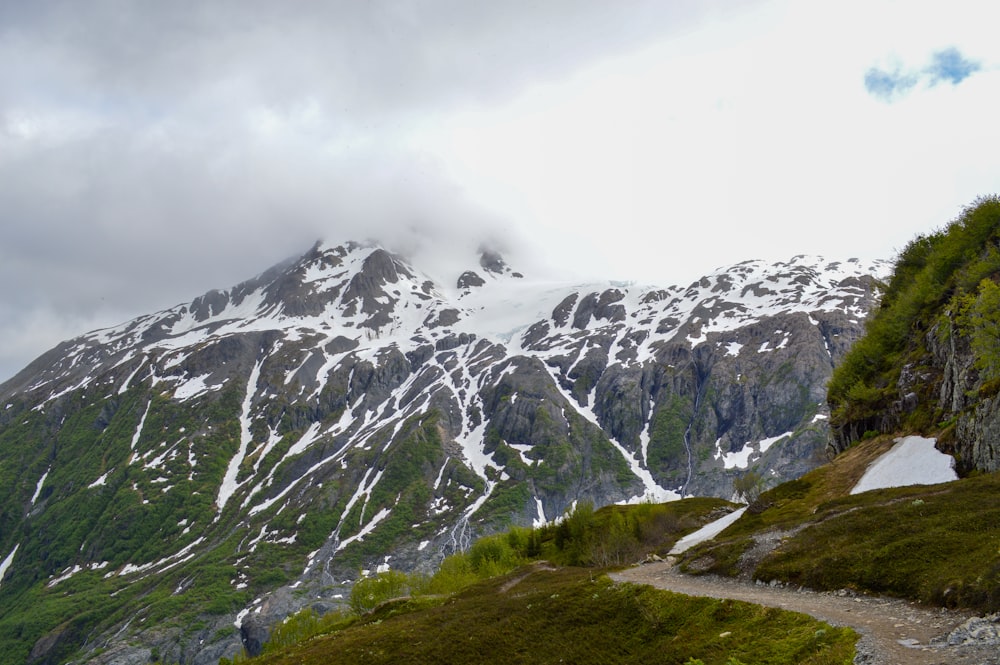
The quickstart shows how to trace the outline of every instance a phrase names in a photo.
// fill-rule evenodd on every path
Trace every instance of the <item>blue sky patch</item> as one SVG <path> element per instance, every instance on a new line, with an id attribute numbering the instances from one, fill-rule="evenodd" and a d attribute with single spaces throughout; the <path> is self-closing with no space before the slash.
<path id="1" fill-rule="evenodd" d="M 967 58 L 956 48 L 952 47 L 932 54 L 930 64 L 922 69 L 905 69 L 898 67 L 891 69 L 872 67 L 867 70 L 864 77 L 865 88 L 869 94 L 884 101 L 892 101 L 901 97 L 919 84 L 924 83 L 928 88 L 943 83 L 958 84 L 982 68 L 981 63 Z"/>
<path id="2" fill-rule="evenodd" d="M 931 86 L 941 82 L 949 82 L 956 85 L 981 69 L 981 63 L 965 58 L 955 47 L 933 53 L 931 65 L 924 71 L 931 77 Z"/>

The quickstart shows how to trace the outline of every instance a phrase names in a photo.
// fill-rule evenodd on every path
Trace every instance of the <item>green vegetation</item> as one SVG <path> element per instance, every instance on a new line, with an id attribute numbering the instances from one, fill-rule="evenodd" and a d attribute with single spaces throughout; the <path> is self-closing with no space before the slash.
<path id="1" fill-rule="evenodd" d="M 935 411 L 935 389 L 941 374 L 928 368 L 928 331 L 936 330 L 939 338 L 957 334 L 971 340 L 979 368 L 991 373 L 1000 365 L 1000 347 L 997 342 L 996 282 L 1000 277 L 1000 196 L 980 198 L 946 229 L 912 240 L 896 258 L 893 275 L 884 288 L 880 307 L 866 324 L 866 334 L 854 346 L 834 372 L 828 387 L 828 399 L 832 412 L 831 425 L 845 443 L 857 441 L 868 431 L 927 430 L 947 416 Z M 911 386 L 918 392 L 918 408 L 900 415 L 890 407 L 900 397 L 897 386 L 904 365 L 935 376 Z"/>
<path id="2" fill-rule="evenodd" d="M 648 467 L 656 474 L 662 474 L 666 477 L 678 474 L 686 462 L 686 454 L 684 441 L 686 429 L 692 418 L 694 410 L 694 405 L 691 399 L 675 392 L 670 395 L 668 400 L 653 412 L 650 425 L 650 440 L 648 448 Z"/>
<path id="3" fill-rule="evenodd" d="M 757 514 L 748 512 L 712 542 L 703 544 L 686 552 L 681 567 L 689 572 L 713 572 L 735 576 L 752 565 L 742 558 L 753 544 L 755 535 L 776 531 L 784 535 L 779 547 L 756 564 L 754 577 L 829 590 L 846 588 L 913 599 L 927 603 L 987 611 L 1000 611 L 1000 505 L 995 498 L 1000 494 L 1000 474 L 984 474 L 941 485 L 884 489 L 853 495 L 848 493 L 871 461 L 892 444 L 888 438 L 869 441 L 850 449 L 831 463 L 760 495 L 767 508 Z"/>
<path id="4" fill-rule="evenodd" d="M 760 512 L 765 508 L 765 504 L 761 500 L 761 493 L 764 491 L 765 481 L 762 475 L 754 470 L 749 470 L 733 480 L 733 489 L 737 497 L 748 505 L 748 509 L 753 513 Z"/>
<path id="5" fill-rule="evenodd" d="M 607 507 L 597 511 L 584 503 L 558 525 L 535 529 L 519 528 L 477 540 L 467 552 L 449 556 L 431 578 L 389 571 L 358 581 L 351 593 L 352 614 L 321 617 L 306 609 L 277 627 L 271 640 L 258 658 L 237 657 L 234 661 L 268 665 L 327 663 L 397 663 L 662 662 L 683 665 L 736 665 L 744 663 L 810 663 L 816 665 L 849 664 L 856 635 L 850 629 L 836 629 L 805 616 L 739 602 L 689 597 L 631 584 L 614 584 L 600 573 L 603 556 L 623 543 L 619 552 L 661 551 L 670 547 L 678 538 L 716 516 L 727 504 L 719 499 L 690 499 L 673 503 Z M 597 566 L 553 567 L 553 558 L 588 562 Z"/>
<path id="6" fill-rule="evenodd" d="M 976 291 L 958 298 L 958 315 L 955 320 L 959 331 L 969 339 L 974 358 L 974 367 L 979 370 L 984 381 L 989 382 L 993 387 L 990 394 L 995 394 L 997 381 L 1000 377 L 1000 286 L 991 279 L 984 279 L 980 283 Z"/>
<path id="7" fill-rule="evenodd" d="M 406 600 L 384 604 L 360 620 L 328 635 L 317 637 L 279 653 L 267 654 L 253 661 L 268 665 L 360 663 L 535 663 L 539 662 L 616 663 L 689 663 L 694 657 L 708 665 L 722 665 L 732 662 L 843 665 L 850 662 L 856 637 L 849 629 L 832 628 L 803 615 L 732 601 L 687 597 L 642 586 L 614 583 L 588 569 L 530 566 L 478 583 L 432 607 Z"/>

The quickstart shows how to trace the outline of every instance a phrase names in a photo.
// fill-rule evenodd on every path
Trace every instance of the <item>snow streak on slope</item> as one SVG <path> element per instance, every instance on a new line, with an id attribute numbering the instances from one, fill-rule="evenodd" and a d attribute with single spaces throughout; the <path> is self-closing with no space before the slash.
<path id="1" fill-rule="evenodd" d="M 2 585 L 3 578 L 6 572 L 13 562 L 15 556 L 20 544 L 17 544 L 13 549 L 0 563 L 0 585 Z"/>
<path id="2" fill-rule="evenodd" d="M 52 470 L 50 466 L 43 474 L 37 482 L 35 491 L 29 503 L 30 506 L 34 506 L 42 491 L 44 483 L 47 478 L 50 471 Z"/>
<path id="3" fill-rule="evenodd" d="M 702 542 L 712 539 L 730 525 L 734 523 L 742 516 L 746 509 L 745 506 L 706 525 L 694 532 L 678 540 L 670 551 L 669 555 L 676 555 L 681 553 Z"/>
<path id="4" fill-rule="evenodd" d="M 220 514 L 228 500 L 238 488 L 237 478 L 240 467 L 246 455 L 248 446 L 252 441 L 250 414 L 253 397 L 257 389 L 261 368 L 263 361 L 259 361 L 254 367 L 249 378 L 240 416 L 241 432 L 238 451 L 230 461 L 220 487 L 216 503 Z"/>
<path id="5" fill-rule="evenodd" d="M 640 460 L 626 449 L 610 435 L 607 439 L 625 460 L 633 474 L 641 480 L 645 489 L 644 495 L 634 495 L 628 503 L 637 503 L 644 501 L 664 502 L 680 499 L 682 495 L 674 491 L 664 488 L 657 483 L 648 469 L 643 467 Z M 596 416 L 590 408 L 577 404 L 573 397 L 564 390 L 557 381 L 555 383 L 566 400 L 575 406 L 576 411 L 600 429 L 600 424 Z"/>

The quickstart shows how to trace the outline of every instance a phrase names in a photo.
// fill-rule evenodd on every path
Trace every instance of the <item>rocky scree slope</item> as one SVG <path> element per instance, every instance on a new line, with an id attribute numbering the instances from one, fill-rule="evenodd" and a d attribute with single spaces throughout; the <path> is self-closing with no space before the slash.
<path id="1" fill-rule="evenodd" d="M 66 341 L 0 387 L 0 644 L 15 660 L 35 663 L 172 661 L 209 664 L 240 649 L 242 639 L 303 606 L 330 607 L 339 603 L 362 567 L 425 570 L 485 532 L 555 519 L 577 502 L 662 501 L 693 494 L 730 496 L 732 476 L 755 467 L 773 483 L 796 477 L 823 461 L 828 432 L 823 393 L 833 367 L 861 333 L 883 265 L 800 257 L 772 266 L 753 260 L 720 270 L 686 287 L 651 288 L 617 284 L 573 285 L 532 282 L 489 251 L 451 286 L 436 283 L 407 261 L 375 245 L 317 246 L 228 291 L 210 291 L 193 302 Z"/>

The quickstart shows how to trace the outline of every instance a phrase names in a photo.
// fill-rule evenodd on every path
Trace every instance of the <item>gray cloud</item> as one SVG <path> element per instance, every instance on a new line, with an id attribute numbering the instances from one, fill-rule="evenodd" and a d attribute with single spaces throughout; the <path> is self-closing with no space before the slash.
<path id="1" fill-rule="evenodd" d="M 982 68 L 981 63 L 967 58 L 956 48 L 948 48 L 932 54 L 930 64 L 920 69 L 905 69 L 899 66 L 891 68 L 872 67 L 865 73 L 864 84 L 867 91 L 873 96 L 886 101 L 890 101 L 900 98 L 921 83 L 931 87 L 944 83 L 958 84 Z"/>
<path id="2" fill-rule="evenodd" d="M 0 174 L 0 279 L 6 285 L 0 306 L 0 382 L 59 340 L 190 299 L 209 289 L 226 287 L 308 247 L 316 239 L 377 238 L 401 251 L 429 255 L 444 269 L 456 246 L 471 247 L 500 238 L 517 249 L 509 223 L 471 205 L 443 174 L 446 167 L 406 146 L 406 132 L 453 110 L 504 102 L 529 84 L 559 79 L 596 60 L 643 45 L 701 20 L 704 2 L 574 0 L 483 2 L 459 0 L 283 2 L 240 0 L 149 2 L 45 0 L 0 4 Z"/>

